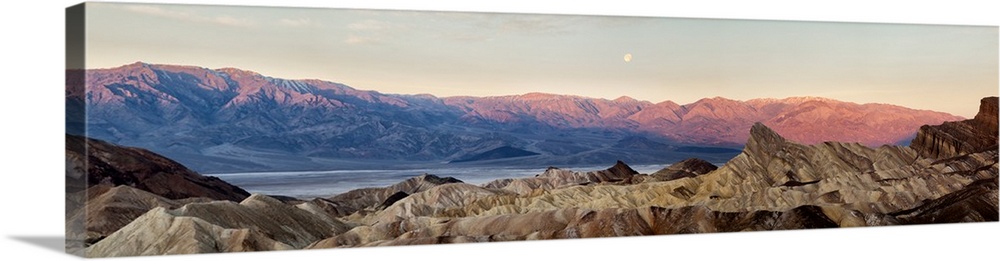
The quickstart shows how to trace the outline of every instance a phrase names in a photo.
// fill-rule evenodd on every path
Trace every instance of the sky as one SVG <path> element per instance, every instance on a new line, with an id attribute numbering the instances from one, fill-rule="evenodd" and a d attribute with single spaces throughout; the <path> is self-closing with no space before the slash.
<path id="1" fill-rule="evenodd" d="M 541 92 L 611 99 L 623 96 L 654 102 L 670 100 L 682 104 L 717 96 L 740 100 L 802 96 L 818 96 L 859 103 L 884 103 L 945 112 L 965 117 L 974 117 L 981 97 L 998 95 L 998 30 L 996 26 L 923 25 L 674 18 L 391 11 L 352 9 L 292 8 L 96 3 L 87 4 L 86 68 L 109 68 L 137 62 L 199 66 L 209 68 L 235 67 L 285 79 L 320 79 L 347 84 L 357 89 L 406 94 L 428 93 L 438 96 L 495 96 Z"/>

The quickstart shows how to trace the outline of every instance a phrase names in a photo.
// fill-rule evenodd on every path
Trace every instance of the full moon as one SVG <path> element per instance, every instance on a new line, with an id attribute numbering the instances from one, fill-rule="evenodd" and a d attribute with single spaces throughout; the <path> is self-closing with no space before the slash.
<path id="1" fill-rule="evenodd" d="M 628 53 L 627 52 L 624 56 L 624 61 L 627 63 L 631 61 L 632 59 L 632 54 Z"/>

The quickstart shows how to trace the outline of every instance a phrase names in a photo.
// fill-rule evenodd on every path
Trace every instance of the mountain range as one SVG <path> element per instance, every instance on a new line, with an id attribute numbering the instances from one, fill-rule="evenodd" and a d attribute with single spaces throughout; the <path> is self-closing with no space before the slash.
<path id="1" fill-rule="evenodd" d="M 175 160 L 199 172 L 340 169 L 430 164 L 579 165 L 619 158 L 634 164 L 670 162 L 695 157 L 714 162 L 725 161 L 739 153 L 754 122 L 762 122 L 795 143 L 814 144 L 826 141 L 855 142 L 870 146 L 905 143 L 912 139 L 920 126 L 964 119 L 950 114 L 883 104 L 859 104 L 816 97 L 798 97 L 739 101 L 714 96 L 683 105 L 670 101 L 654 103 L 623 96 L 614 100 L 542 93 L 488 97 L 444 97 L 391 94 L 356 89 L 343 84 L 319 80 L 287 80 L 233 68 L 212 69 L 190 66 L 145 64 L 140 62 L 115 68 L 67 72 L 67 132 L 129 146 L 145 148 Z"/>
<path id="2" fill-rule="evenodd" d="M 798 144 L 760 122 L 752 124 L 746 144 L 739 154 L 719 167 L 701 159 L 686 159 L 654 173 L 639 173 L 621 160 L 605 170 L 579 171 L 551 167 L 536 175 L 510 179 L 499 179 L 479 186 L 431 174 L 416 175 L 390 186 L 361 188 L 323 198 L 301 199 L 247 192 L 225 182 L 197 174 L 157 154 L 67 134 L 67 143 L 87 146 L 67 146 L 67 183 L 82 187 L 67 187 L 67 251 L 86 257 L 103 257 L 458 243 L 800 229 L 998 221 L 998 102 L 997 96 L 981 99 L 980 111 L 973 119 L 921 126 L 910 146 L 889 145 L 872 148 L 856 143 L 828 142 L 812 145 Z"/>

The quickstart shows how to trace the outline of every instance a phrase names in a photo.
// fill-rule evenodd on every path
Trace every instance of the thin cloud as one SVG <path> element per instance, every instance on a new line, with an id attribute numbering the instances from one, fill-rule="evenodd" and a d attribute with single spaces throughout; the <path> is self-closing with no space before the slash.
<path id="1" fill-rule="evenodd" d="M 572 16 L 540 17 L 528 15 L 452 13 L 447 12 L 417 13 L 399 12 L 397 14 L 409 14 L 408 19 L 412 19 L 434 21 L 435 26 L 422 25 L 418 23 L 406 24 L 375 19 L 366 19 L 347 24 L 346 28 L 349 33 L 344 42 L 350 44 L 373 44 L 387 42 L 417 31 L 434 35 L 439 39 L 461 42 L 480 42 L 489 41 L 508 36 L 522 36 L 559 35 L 576 33 L 575 26 L 588 20 Z"/>
<path id="2" fill-rule="evenodd" d="M 253 24 L 246 19 L 242 19 L 230 16 L 218 16 L 213 18 L 212 19 L 212 23 L 213 22 L 224 25 L 231 26 L 237 26 L 239 27 L 250 26 Z"/>
<path id="3" fill-rule="evenodd" d="M 390 30 L 399 26 L 397 26 L 391 23 L 383 21 L 375 20 L 365 20 L 357 22 L 348 24 L 347 29 L 354 31 L 381 31 Z"/>
<path id="4" fill-rule="evenodd" d="M 446 28 L 427 28 L 427 31 L 439 33 L 439 39 L 447 39 L 462 42 L 490 41 L 508 36 L 519 36 L 558 35 L 574 33 L 572 27 L 576 24 L 587 21 L 571 16 L 541 17 L 527 15 L 505 14 L 479 14 L 457 13 L 434 13 L 426 15 L 426 18 L 436 20 L 451 26 Z"/>
<path id="5" fill-rule="evenodd" d="M 136 13 L 160 17 L 172 19 L 181 21 L 199 23 L 210 23 L 227 26 L 243 27 L 253 26 L 253 22 L 249 20 L 226 15 L 212 16 L 205 16 L 183 11 L 165 9 L 160 7 L 143 5 L 130 5 L 125 7 L 126 10 Z"/>
<path id="6" fill-rule="evenodd" d="M 294 19 L 284 18 L 286 19 L 280 19 L 279 22 L 282 25 L 292 27 L 303 27 L 312 26 L 313 24 L 311 20 L 309 19 L 304 18 Z"/>
<path id="7" fill-rule="evenodd" d="M 496 22 L 493 26 L 499 28 L 501 32 L 533 35 L 550 34 L 562 34 L 572 32 L 568 29 L 573 23 L 573 21 L 578 19 L 554 18 L 532 17 L 512 17 L 508 19 L 502 19 Z"/>
<path id="8" fill-rule="evenodd" d="M 349 35 L 344 41 L 345 43 L 350 44 L 366 44 L 381 43 L 380 39 L 374 38 L 375 37 L 370 37 L 354 35 Z"/>
<path id="9" fill-rule="evenodd" d="M 346 26 L 350 33 L 344 42 L 348 44 L 372 44 L 381 43 L 392 39 L 405 28 L 405 26 L 384 21 L 374 20 L 364 20 L 357 22 L 351 23 Z"/>
<path id="10" fill-rule="evenodd" d="M 573 16 L 540 17 L 532 15 L 476 13 L 448 12 L 368 12 L 358 11 L 359 15 L 370 17 L 345 25 L 348 32 L 344 42 L 350 44 L 369 44 L 382 43 L 405 37 L 404 35 L 420 32 L 441 40 L 467 43 L 472 42 L 484 42 L 510 36 L 562 35 L 576 33 L 575 29 L 579 23 L 586 23 L 588 20 Z M 378 18 L 426 21 L 431 23 L 403 23 L 384 20 Z"/>

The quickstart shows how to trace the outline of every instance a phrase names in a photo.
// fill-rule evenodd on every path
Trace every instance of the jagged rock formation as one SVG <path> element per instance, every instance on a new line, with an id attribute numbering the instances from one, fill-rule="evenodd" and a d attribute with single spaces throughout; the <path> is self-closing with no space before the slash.
<path id="1" fill-rule="evenodd" d="M 126 226 L 88 248 L 87 256 L 94 257 L 219 252 L 293 249 L 305 247 L 313 242 L 345 232 L 349 227 L 341 222 L 322 214 L 315 207 L 308 203 L 296 206 L 288 205 L 270 197 L 254 194 L 238 204 L 230 201 L 216 201 L 204 203 L 192 203 L 173 210 L 157 207 L 136 219 Z"/>
<path id="2" fill-rule="evenodd" d="M 448 209 L 466 206 L 473 203 L 480 198 L 500 196 L 512 196 L 512 193 L 504 190 L 485 188 L 469 184 L 461 183 L 454 183 L 434 187 L 423 192 L 417 193 L 398 201 L 384 210 L 374 214 L 374 219 L 368 219 L 378 223 L 389 223 L 404 219 L 416 217 L 437 215 Z"/>
<path id="3" fill-rule="evenodd" d="M 948 158 L 971 153 L 980 152 L 986 150 L 995 149 L 998 137 L 998 97 L 988 97 L 982 99 L 979 113 L 972 119 L 956 122 L 948 122 L 935 126 L 925 125 L 920 128 L 917 135 L 912 141 L 910 146 L 919 152 L 921 156 L 932 158 Z"/>
<path id="4" fill-rule="evenodd" d="M 923 200 L 937 198 L 957 190 L 981 177 L 996 176 L 996 152 L 972 156 L 961 162 L 936 162 L 919 157 L 915 151 L 907 147 L 893 146 L 884 146 L 874 149 L 857 144 L 829 142 L 811 146 L 807 146 L 789 142 L 762 124 L 755 124 L 751 131 L 751 137 L 743 153 L 730 161 L 710 176 L 705 176 L 704 183 L 692 190 L 696 195 L 689 200 L 701 200 L 718 209 L 744 210 L 751 209 L 773 209 L 822 201 L 828 204 L 846 205 L 850 209 L 871 213 L 887 213 L 917 206 Z"/>
<path id="5" fill-rule="evenodd" d="M 832 227 L 872 226 L 943 222 L 976 222 L 997 220 L 996 186 L 997 168 L 997 151 L 995 143 L 987 150 L 942 160 L 923 157 L 913 148 L 897 146 L 866 147 L 860 144 L 829 142 L 810 146 L 791 142 L 763 124 L 753 124 L 747 144 L 742 153 L 717 170 L 702 175 L 662 182 L 620 183 L 592 186 L 568 183 L 561 187 L 547 186 L 538 177 L 489 183 L 487 187 L 503 188 L 519 182 L 536 186 L 533 190 L 522 190 L 515 194 L 465 193 L 462 201 L 428 207 L 434 204 L 414 204 L 422 198 L 448 197 L 462 192 L 430 190 L 413 195 L 387 209 L 395 211 L 356 219 L 361 225 L 343 234 L 313 244 L 310 248 L 493 241 L 680 233 Z M 665 219 L 650 213 L 658 209 L 669 213 Z M 662 230 L 650 229 L 657 224 L 668 224 Z"/>
<path id="6" fill-rule="evenodd" d="M 230 229 L 210 223 L 197 217 L 187 217 L 173 215 L 163 208 L 158 207 L 138 218 L 111 237 L 89 248 L 85 256 L 90 257 L 108 257 L 154 255 L 232 252 L 294 249 L 292 247 L 267 237 L 260 232 L 249 229 Z"/>
<path id="7" fill-rule="evenodd" d="M 782 212 L 760 211 L 733 213 L 714 211 L 704 207 L 687 207 L 672 209 L 653 207 L 626 209 L 593 209 L 570 208 L 526 213 L 456 218 L 418 218 L 404 219 L 384 225 L 380 224 L 373 227 L 360 227 L 338 236 L 317 242 L 307 248 L 325 248 L 349 246 L 373 246 L 481 242 L 550 239 L 630 236 L 694 233 L 727 232 L 837 227 L 836 223 L 825 216 L 819 207 L 803 206 Z"/>
<path id="8" fill-rule="evenodd" d="M 604 183 L 627 182 L 635 175 L 640 174 L 620 160 L 615 165 L 605 170 L 586 172 L 579 172 L 551 167 L 541 174 L 534 178 L 504 179 L 496 180 L 483 185 L 487 188 L 494 188 L 512 191 L 519 194 L 528 194 L 537 189 L 547 190 L 575 185 L 585 185 L 595 183 Z"/>
<path id="9" fill-rule="evenodd" d="M 133 221 L 133 220 L 154 208 L 159 207 L 170 209 L 176 208 L 188 203 L 199 202 L 206 202 L 212 200 L 207 198 L 191 198 L 180 200 L 172 200 L 141 190 L 131 187 L 122 185 L 114 187 L 110 187 L 106 185 L 98 185 L 86 190 L 87 199 L 85 207 L 76 208 L 72 212 L 67 214 L 67 224 L 84 224 L 83 229 L 74 230 L 67 227 L 67 238 L 83 239 L 86 243 L 92 243 L 102 239 Z"/>
<path id="10" fill-rule="evenodd" d="M 398 200 L 408 195 L 424 191 L 431 188 L 444 184 L 455 183 L 461 183 L 462 181 L 449 177 L 440 177 L 430 174 L 424 174 L 390 186 L 381 188 L 365 188 L 353 190 L 327 198 L 316 198 L 312 202 L 334 217 L 346 216 L 368 208 L 378 207 L 388 202 L 389 199 L 395 199 L 393 202 Z"/>
<path id="11" fill-rule="evenodd" d="M 658 181 L 640 174 L 621 161 L 607 170 L 580 172 L 551 168 L 536 177 L 498 180 L 480 187 L 426 174 L 386 188 L 356 190 L 324 200 L 338 203 L 323 207 L 309 202 L 294 206 L 256 194 L 238 204 L 226 201 L 186 204 L 171 211 L 158 206 L 89 248 L 90 256 L 99 256 L 311 248 L 375 246 L 646 235 L 941 223 L 996 221 L 1000 218 L 998 207 L 998 151 L 995 139 L 971 151 L 940 148 L 951 142 L 930 142 L 910 147 L 885 145 L 873 149 L 857 143 L 826 142 L 809 146 L 792 142 L 762 123 L 754 123 L 743 151 L 720 168 L 702 174 L 712 166 L 696 160 L 681 161 L 666 170 L 685 172 L 682 178 Z M 929 127 L 945 134 L 958 130 L 974 136 L 987 135 L 994 130 L 936 127 Z M 959 154 L 950 157 L 926 156 L 928 151 L 952 151 Z M 995 107 L 996 98 L 981 106 L 981 114 Z M 978 126 L 989 125 L 985 116 L 973 119 Z M 138 205 L 151 206 L 161 203 L 157 201 Z"/>
<path id="12" fill-rule="evenodd" d="M 206 201 L 210 199 L 240 201 L 247 197 L 249 193 L 218 178 L 200 175 L 169 159 L 144 149 L 119 146 L 99 140 L 67 134 L 65 138 L 66 146 L 66 225 L 67 249 L 72 252 L 76 252 L 87 245 L 103 238 L 127 224 L 137 217 L 155 207 L 174 208 L 190 202 Z"/>
<path id="13" fill-rule="evenodd" d="M 686 159 L 675 163 L 650 175 L 655 180 L 662 181 L 666 181 L 689 177 L 693 177 L 711 172 L 719 168 L 711 163 L 701 159 L 692 158 L 690 159 Z"/>
<path id="14" fill-rule="evenodd" d="M 119 146 L 99 140 L 66 134 L 67 184 L 85 184 L 89 186 L 104 184 L 113 186 L 122 185 L 131 186 L 170 199 L 181 199 L 195 197 L 202 197 L 223 200 L 240 201 L 247 197 L 249 193 L 218 178 L 199 174 L 174 161 L 144 149 Z M 83 189 L 82 185 L 75 189 Z"/>
<path id="15" fill-rule="evenodd" d="M 928 201 L 919 207 L 889 214 L 904 224 L 926 224 L 995 221 L 1000 220 L 1000 212 L 998 212 L 998 178 L 980 180 L 975 182 L 963 189 L 936 199 Z"/>

